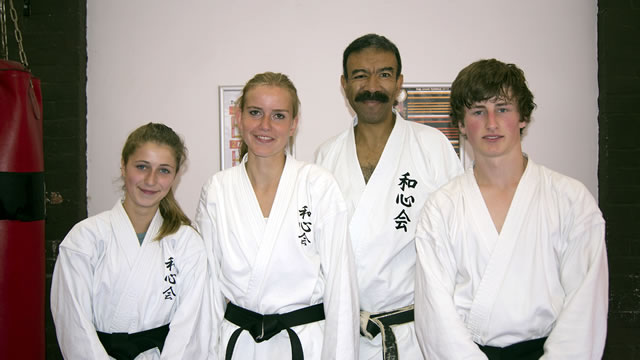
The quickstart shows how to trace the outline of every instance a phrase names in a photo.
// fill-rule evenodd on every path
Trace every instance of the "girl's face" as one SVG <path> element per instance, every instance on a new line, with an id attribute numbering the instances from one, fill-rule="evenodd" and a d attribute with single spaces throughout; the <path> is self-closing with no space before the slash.
<path id="1" fill-rule="evenodd" d="M 162 145 L 151 142 L 147 142 L 140 146 L 129 158 L 126 164 L 121 163 L 121 170 L 125 186 L 125 195 L 124 206 L 128 213 L 142 211 L 156 211 L 160 202 L 167 194 L 171 188 L 176 177 L 176 160 L 172 150 L 166 145 Z"/>
<path id="2" fill-rule="evenodd" d="M 238 126 L 250 154 L 259 157 L 270 157 L 284 154 L 284 149 L 288 143 L 289 137 L 293 135 L 297 127 L 298 117 L 293 115 L 293 100 L 288 90 L 277 86 L 261 85 L 249 90 L 244 96 L 244 107 L 241 112 L 238 121 Z"/>

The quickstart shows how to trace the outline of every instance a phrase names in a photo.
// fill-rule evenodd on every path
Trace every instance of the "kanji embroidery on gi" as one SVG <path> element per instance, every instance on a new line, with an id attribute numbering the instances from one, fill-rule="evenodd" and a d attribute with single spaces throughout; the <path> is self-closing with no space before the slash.
<path id="1" fill-rule="evenodd" d="M 394 218 L 396 230 L 402 230 L 407 233 L 407 224 L 411 222 L 411 220 L 405 210 L 406 208 L 410 208 L 415 201 L 415 197 L 406 193 L 412 190 L 410 189 L 415 189 L 418 183 L 418 181 L 414 179 L 410 178 L 410 173 L 406 171 L 399 179 L 398 188 L 399 186 L 400 192 L 396 196 L 395 203 L 402 206 L 400 213 Z"/>
<path id="2" fill-rule="evenodd" d="M 175 272 L 175 265 L 173 257 L 169 257 L 165 263 L 165 267 L 169 273 L 164 277 L 164 281 L 169 284 L 169 287 L 163 291 L 164 299 L 167 300 L 173 300 L 176 296 L 174 289 L 173 291 L 173 286 L 176 285 L 177 275 Z"/>
<path id="3" fill-rule="evenodd" d="M 312 231 L 312 221 L 305 221 L 306 218 L 310 218 L 311 213 L 306 205 L 299 210 L 298 209 L 300 221 L 299 222 L 299 226 L 302 232 L 298 237 L 300 239 L 300 243 L 304 246 L 306 246 L 312 242 L 307 235 L 309 233 Z M 309 220 L 311 219 L 306 219 Z"/>

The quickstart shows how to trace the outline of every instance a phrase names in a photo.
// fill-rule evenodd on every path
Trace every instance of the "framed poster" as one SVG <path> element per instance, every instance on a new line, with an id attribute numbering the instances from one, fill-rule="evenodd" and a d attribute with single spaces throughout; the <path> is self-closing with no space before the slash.
<path id="1" fill-rule="evenodd" d="M 458 129 L 452 126 L 450 120 L 450 83 L 403 83 L 403 89 L 397 99 L 396 110 L 401 114 L 404 119 L 416 122 L 439 129 L 448 138 L 462 162 L 464 168 L 464 148 L 462 139 Z"/>
<path id="2" fill-rule="evenodd" d="M 220 131 L 220 169 L 223 170 L 239 164 L 241 160 L 240 155 L 240 148 L 242 143 L 242 139 L 238 129 L 234 122 L 233 115 L 236 108 L 236 102 L 242 92 L 243 86 L 219 86 Z"/>

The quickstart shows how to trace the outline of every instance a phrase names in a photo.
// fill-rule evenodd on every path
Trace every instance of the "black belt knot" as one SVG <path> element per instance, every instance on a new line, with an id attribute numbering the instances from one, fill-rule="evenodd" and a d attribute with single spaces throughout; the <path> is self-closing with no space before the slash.
<path id="1" fill-rule="evenodd" d="M 259 343 L 260 342 L 267 341 L 278 333 L 286 328 L 279 321 L 279 315 L 268 314 L 270 315 L 260 315 L 260 319 L 256 318 L 254 323 L 249 330 L 255 341 Z"/>
<path id="2" fill-rule="evenodd" d="M 259 343 L 270 339 L 284 329 L 289 335 L 292 351 L 292 360 L 303 360 L 304 358 L 301 343 L 297 335 L 291 328 L 296 326 L 324 320 L 324 309 L 322 303 L 314 305 L 283 314 L 271 314 L 263 315 L 237 306 L 229 302 L 224 317 L 229 321 L 239 327 L 232 334 L 227 345 L 225 360 L 231 360 L 234 348 L 238 338 L 243 330 L 247 330 L 252 336 L 255 342 Z"/>
<path id="3" fill-rule="evenodd" d="M 135 333 L 106 333 L 97 331 L 98 338 L 109 355 L 118 360 L 132 360 L 143 352 L 156 347 L 162 352 L 165 340 L 169 330 L 169 323 L 160 327 Z"/>
<path id="4" fill-rule="evenodd" d="M 509 360 L 513 359 L 524 360 L 536 360 L 544 355 L 544 344 L 547 338 L 547 337 L 540 338 L 519 342 L 502 348 L 498 347 L 477 344 L 481 351 L 487 356 L 489 360 Z"/>

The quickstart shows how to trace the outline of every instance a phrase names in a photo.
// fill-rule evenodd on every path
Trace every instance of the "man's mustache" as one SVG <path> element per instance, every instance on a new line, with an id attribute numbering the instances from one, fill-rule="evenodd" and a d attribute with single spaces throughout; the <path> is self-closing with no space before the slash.
<path id="1" fill-rule="evenodd" d="M 356 95 L 355 100 L 357 102 L 372 101 L 376 101 L 385 103 L 390 101 L 388 100 L 390 100 L 388 95 L 382 92 L 378 91 L 372 93 L 372 92 L 368 91 L 364 91 Z"/>

